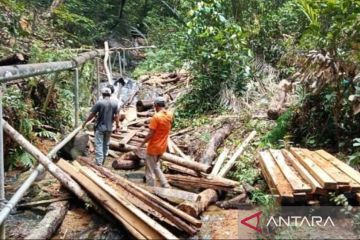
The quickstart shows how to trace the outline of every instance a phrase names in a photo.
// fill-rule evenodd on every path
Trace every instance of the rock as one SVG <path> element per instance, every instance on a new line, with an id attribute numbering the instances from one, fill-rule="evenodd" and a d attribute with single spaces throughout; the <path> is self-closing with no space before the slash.
<path id="1" fill-rule="evenodd" d="M 87 148 L 88 143 L 89 139 L 89 135 L 85 133 L 79 133 L 67 144 L 59 151 L 58 156 L 64 159 L 69 160 L 74 160 L 79 156 L 87 156 L 88 153 Z"/>

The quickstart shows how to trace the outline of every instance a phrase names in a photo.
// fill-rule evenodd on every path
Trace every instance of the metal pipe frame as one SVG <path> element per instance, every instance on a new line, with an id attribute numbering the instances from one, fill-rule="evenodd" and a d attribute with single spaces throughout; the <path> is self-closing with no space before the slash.
<path id="1" fill-rule="evenodd" d="M 1 207 L 3 207 L 6 200 L 5 197 L 5 186 L 4 161 L 4 147 L 3 128 L 2 121 L 0 121 L 0 201 Z M 0 86 L 0 119 L 4 118 L 3 117 L 3 111 L 2 102 L 3 94 L 5 90 L 5 86 Z M 5 223 L 1 222 L 0 229 L 0 239 L 5 239 Z"/>
<path id="2" fill-rule="evenodd" d="M 79 124 L 79 72 L 78 68 L 75 68 L 74 86 L 74 96 L 75 112 L 74 111 L 75 117 L 75 126 L 76 128 Z"/>
<path id="3" fill-rule="evenodd" d="M 11 211 L 16 205 L 24 195 L 29 188 L 30 188 L 32 184 L 36 179 L 37 177 L 43 173 L 45 169 L 40 163 L 35 169 L 11 198 L 5 205 L 1 210 L 0 215 L 0 224 L 4 224 L 3 223 L 10 213 Z M 47 154 L 48 159 L 49 158 L 53 158 L 57 152 L 65 146 L 81 129 L 81 127 L 78 127 L 72 132 L 68 135 L 58 144 Z"/>

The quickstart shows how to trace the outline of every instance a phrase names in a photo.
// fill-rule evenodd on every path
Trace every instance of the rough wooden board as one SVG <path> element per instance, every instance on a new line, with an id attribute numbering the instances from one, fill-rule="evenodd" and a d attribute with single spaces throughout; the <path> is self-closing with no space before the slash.
<path id="1" fill-rule="evenodd" d="M 287 165 L 285 158 L 282 153 L 281 150 L 270 150 L 271 155 L 272 153 L 273 158 L 276 162 L 281 171 L 290 184 L 292 188 L 294 193 L 299 192 L 311 192 L 311 187 L 300 178 L 298 177 L 296 172 Z"/>
<path id="2" fill-rule="evenodd" d="M 146 239 L 146 236 L 144 235 L 133 226 L 136 222 L 131 221 L 126 217 L 124 217 L 122 210 L 121 205 L 117 203 L 117 201 L 109 196 L 99 187 L 89 179 L 82 174 L 72 165 L 68 162 L 61 159 L 57 163 L 58 166 L 69 174 L 73 178 L 77 181 L 91 189 L 91 193 L 95 198 L 100 199 L 107 199 L 104 201 L 103 207 L 113 214 L 115 218 L 117 218 L 129 231 L 135 237 L 139 239 Z"/>
<path id="3" fill-rule="evenodd" d="M 142 222 L 147 223 L 141 229 L 141 230 L 145 230 L 147 226 L 150 229 L 148 233 L 153 234 L 151 230 L 154 230 L 164 238 L 167 239 L 176 239 L 176 237 L 166 229 L 143 212 L 131 203 L 112 188 L 104 182 L 105 181 L 98 176 L 92 171 L 88 168 L 84 166 L 77 165 L 78 169 L 79 167 L 81 172 L 82 173 L 89 178 L 103 190 L 108 194 L 115 199 L 122 205 L 134 214 L 137 218 L 141 219 Z"/>
<path id="4" fill-rule="evenodd" d="M 119 144 L 124 146 L 126 144 L 136 135 L 137 131 L 135 130 L 130 130 L 124 137 L 120 142 Z"/>
<path id="5" fill-rule="evenodd" d="M 329 176 L 323 169 L 316 164 L 301 151 L 301 149 L 295 148 L 291 148 L 290 150 L 291 152 L 298 160 L 320 184 L 324 189 L 328 189 L 333 190 L 337 188 L 337 186 L 336 181 Z"/>
<path id="6" fill-rule="evenodd" d="M 220 155 L 216 160 L 215 165 L 214 164 L 213 168 L 211 172 L 211 175 L 217 175 L 219 173 L 220 169 L 227 157 L 230 151 L 228 148 L 224 148 Z"/>
<path id="7" fill-rule="evenodd" d="M 268 174 L 264 165 L 263 160 L 260 156 L 259 160 L 261 171 L 262 174 L 265 180 L 266 181 L 270 191 L 273 195 L 279 195 L 279 193 L 273 181 L 272 180 L 272 179 Z"/>
<path id="8" fill-rule="evenodd" d="M 292 167 L 294 167 L 303 179 L 309 183 L 312 188 L 312 192 L 314 193 L 318 193 L 323 192 L 323 190 L 321 186 L 318 182 L 303 166 L 288 150 L 283 149 L 282 152 L 285 157 L 292 165 Z"/>
<path id="9" fill-rule="evenodd" d="M 349 185 L 351 180 L 347 175 L 328 161 L 321 157 L 317 154 L 306 149 L 302 149 L 303 153 L 310 158 L 319 166 L 331 177 L 336 181 L 338 185 Z"/>
<path id="10" fill-rule="evenodd" d="M 314 151 L 325 159 L 329 161 L 334 165 L 341 170 L 350 177 L 356 182 L 360 184 L 360 172 L 357 171 L 345 163 L 323 150 Z"/>
<path id="11" fill-rule="evenodd" d="M 263 163 L 267 173 L 268 173 L 269 177 L 271 177 L 279 193 L 282 198 L 293 198 L 293 192 L 290 184 L 282 173 L 281 171 L 276 164 L 272 156 L 269 151 L 264 151 L 259 153 L 263 161 Z"/>

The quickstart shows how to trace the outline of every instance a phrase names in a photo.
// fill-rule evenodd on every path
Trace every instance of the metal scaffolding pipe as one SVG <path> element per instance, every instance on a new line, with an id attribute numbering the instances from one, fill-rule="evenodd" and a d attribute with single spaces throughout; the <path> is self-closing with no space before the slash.
<path id="1" fill-rule="evenodd" d="M 5 198 L 5 182 L 4 163 L 4 146 L 3 129 L 3 125 L 1 120 L 0 122 L 0 200 L 1 208 L 4 204 L 6 199 Z M 3 117 L 3 113 L 2 102 L 3 94 L 5 89 L 1 86 L 0 87 L 0 119 L 4 118 Z M 5 239 L 5 223 L 1 222 L 0 229 L 0 237 L 1 239 Z"/>
<path id="2" fill-rule="evenodd" d="M 78 68 L 75 68 L 74 88 L 74 94 L 75 112 L 75 127 L 77 127 L 79 123 L 79 72 Z"/>
<path id="3" fill-rule="evenodd" d="M 38 75 L 51 73 L 71 69 L 75 67 L 75 65 L 73 61 L 62 61 L 60 62 L 49 62 L 45 63 L 27 64 L 23 65 L 5 66 L 0 67 L 0 82 L 4 82 L 16 79 L 29 77 Z"/>
<path id="4" fill-rule="evenodd" d="M 3 208 L 0 213 L 0 223 L 1 225 L 8 216 L 11 211 L 16 205 L 39 175 L 43 173 L 45 169 L 43 165 L 39 164 L 35 169 L 25 181 Z M 81 129 L 81 127 L 78 127 L 72 132 L 68 135 L 58 144 L 46 155 L 50 159 L 54 157 L 56 153 L 66 145 Z"/>

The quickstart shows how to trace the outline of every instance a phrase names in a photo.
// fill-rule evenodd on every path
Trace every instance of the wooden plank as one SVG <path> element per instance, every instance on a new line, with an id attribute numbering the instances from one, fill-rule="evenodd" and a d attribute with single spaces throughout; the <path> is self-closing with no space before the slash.
<path id="1" fill-rule="evenodd" d="M 321 157 L 317 154 L 306 149 L 302 149 L 302 152 L 308 157 L 312 160 L 320 167 L 331 177 L 336 181 L 338 185 L 349 185 L 351 180 L 347 175 L 328 161 Z"/>
<path id="2" fill-rule="evenodd" d="M 290 184 L 280 170 L 276 164 L 272 156 L 269 151 L 262 151 L 264 152 L 260 152 L 260 155 L 263 160 L 263 163 L 267 173 L 272 180 L 279 193 L 282 198 L 293 198 L 293 191 Z"/>
<path id="3" fill-rule="evenodd" d="M 248 136 L 238 147 L 235 153 L 234 154 L 221 170 L 218 175 L 218 176 L 225 177 L 234 165 L 239 156 L 243 153 L 245 149 L 251 141 L 255 136 L 256 135 L 256 131 L 252 131 Z"/>
<path id="4" fill-rule="evenodd" d="M 283 149 L 282 152 L 286 159 L 290 162 L 292 166 L 300 175 L 307 183 L 309 183 L 312 188 L 312 192 L 315 193 L 325 193 L 321 186 L 318 182 L 301 164 L 288 150 Z"/>
<path id="5" fill-rule="evenodd" d="M 84 186 L 85 185 L 89 190 L 93 196 L 103 202 L 103 207 L 109 211 L 114 217 L 118 219 L 133 236 L 139 239 L 146 239 L 147 237 L 133 225 L 137 225 L 138 221 L 128 218 L 129 214 L 124 213 L 128 213 L 116 200 L 110 197 L 99 187 L 84 175 L 80 173 L 78 169 L 68 162 L 61 159 L 56 163 L 60 168 L 68 173 L 73 178 Z"/>
<path id="6" fill-rule="evenodd" d="M 211 175 L 215 175 L 214 176 L 218 174 L 220 170 L 220 169 L 224 162 L 227 158 L 228 155 L 230 151 L 228 148 L 224 148 L 222 152 L 219 157 L 218 157 L 214 166 L 211 172 Z"/>
<path id="7" fill-rule="evenodd" d="M 360 172 L 356 171 L 356 170 L 340 160 L 323 150 L 319 150 L 314 152 L 320 155 L 320 156 L 329 161 L 335 166 L 345 173 L 346 174 L 356 182 L 360 184 Z"/>
<path id="8" fill-rule="evenodd" d="M 270 152 L 281 171 L 290 184 L 292 188 L 294 193 L 305 192 L 311 192 L 311 187 L 306 183 L 299 177 L 298 177 L 296 172 L 288 166 L 284 157 L 281 151 L 282 150 L 270 150 Z"/>
<path id="9" fill-rule="evenodd" d="M 311 160 L 311 159 L 304 155 L 301 149 L 295 148 L 291 148 L 290 150 L 291 152 L 298 160 L 320 184 L 322 188 L 327 189 L 333 190 L 337 188 L 337 186 L 336 181 L 329 176 L 325 171 Z"/>
<path id="10" fill-rule="evenodd" d="M 279 193 L 277 189 L 276 188 L 275 184 L 272 179 L 267 172 L 266 168 L 265 167 L 263 162 L 263 158 L 261 157 L 260 156 L 259 160 L 261 172 L 269 188 L 270 192 L 274 195 L 279 195 Z"/>
<path id="11" fill-rule="evenodd" d="M 120 142 L 119 145 L 122 146 L 126 145 L 136 134 L 138 132 L 135 130 L 130 130 L 124 137 Z"/>
<path id="12" fill-rule="evenodd" d="M 178 237 L 176 237 L 165 228 L 151 218 L 143 212 L 137 208 L 127 200 L 119 194 L 112 188 L 108 185 L 98 176 L 88 168 L 77 163 L 76 167 L 79 168 L 81 172 L 96 184 L 108 194 L 115 199 L 122 205 L 130 211 L 143 222 L 150 228 L 154 230 L 164 238 L 167 239 L 175 239 Z M 150 234 L 154 234 L 150 229 L 149 231 Z M 141 231 L 146 229 L 147 228 L 142 227 Z"/>

